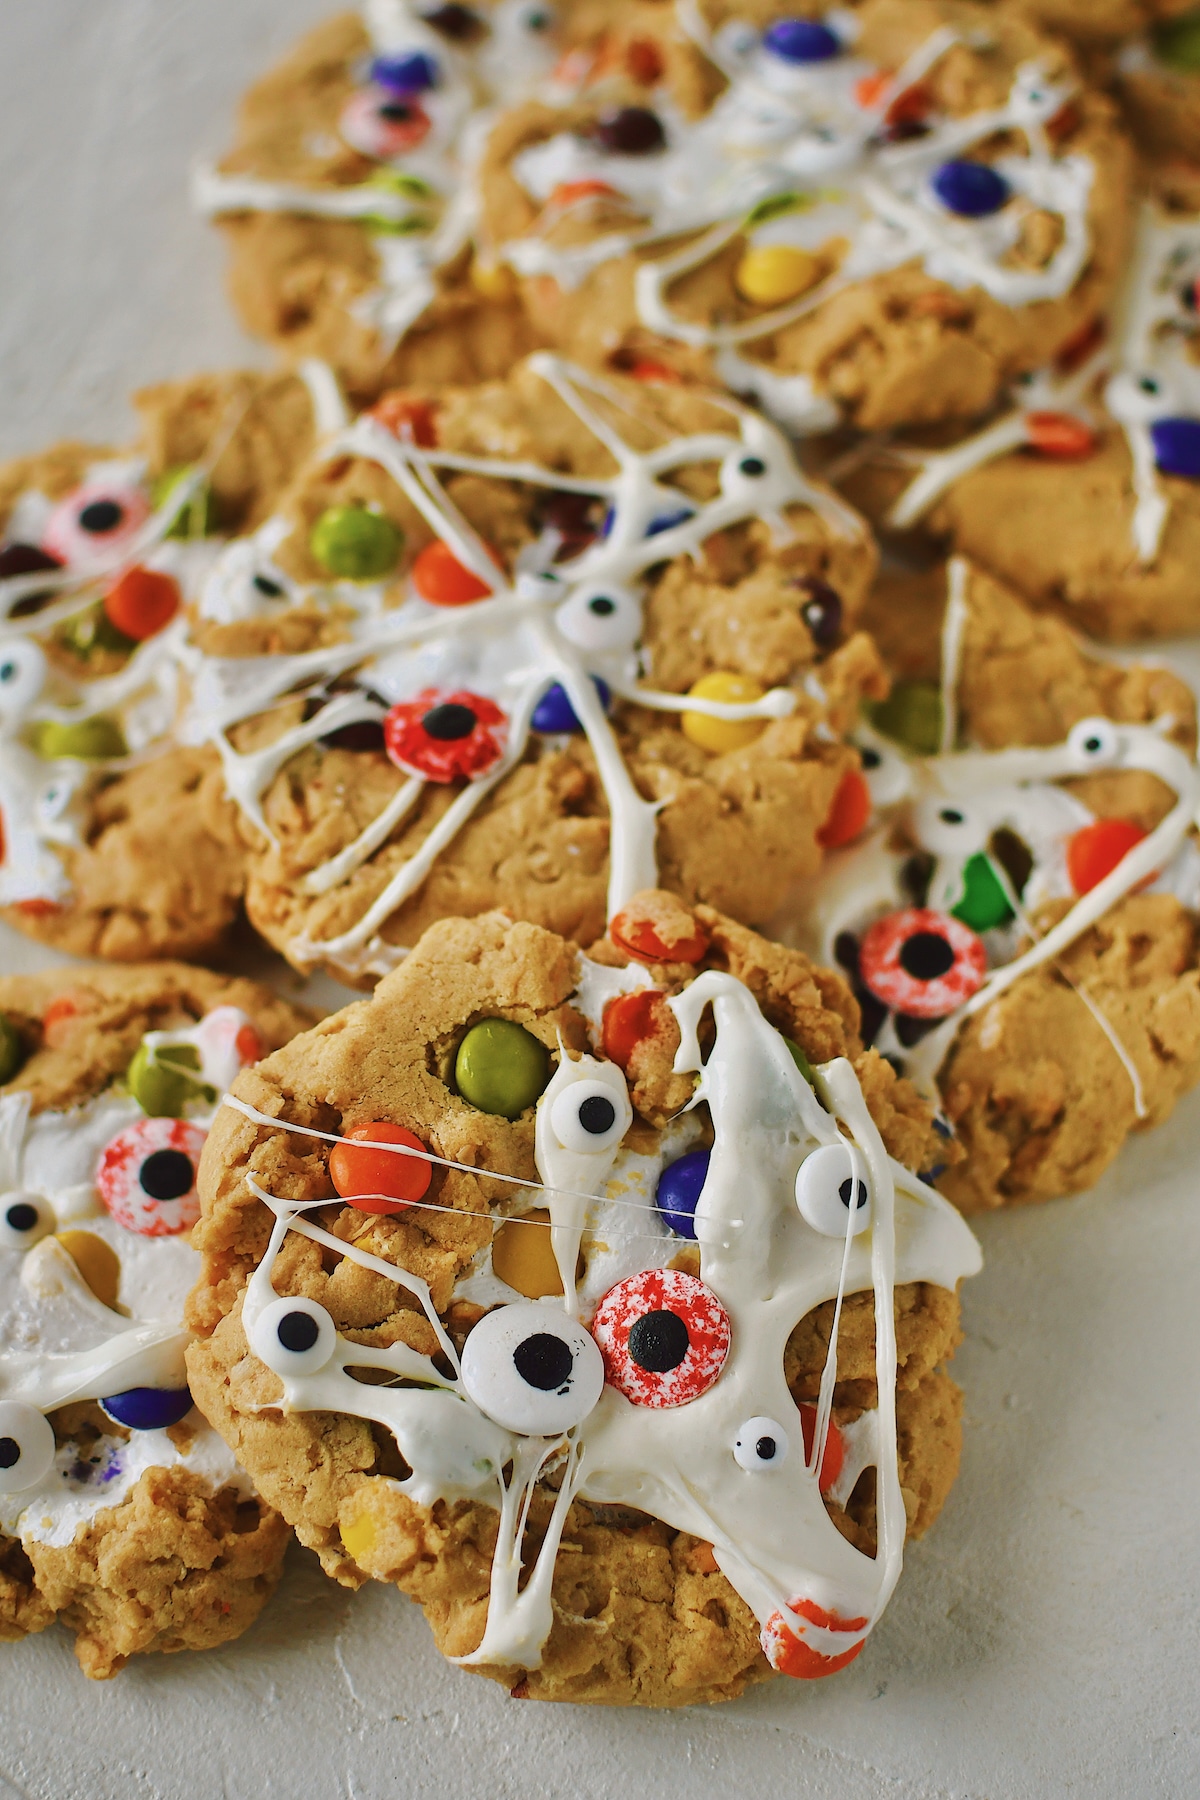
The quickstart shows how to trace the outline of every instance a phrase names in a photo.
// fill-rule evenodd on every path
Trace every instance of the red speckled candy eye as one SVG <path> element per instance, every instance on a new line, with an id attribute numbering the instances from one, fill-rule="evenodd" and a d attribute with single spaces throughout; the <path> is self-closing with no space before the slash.
<path id="1" fill-rule="evenodd" d="M 387 161 L 411 151 L 426 138 L 433 126 L 429 115 L 412 94 L 394 94 L 382 89 L 368 88 L 353 95 L 344 108 L 339 121 L 339 130 L 345 142 L 364 155 L 380 161 Z"/>
<path id="2" fill-rule="evenodd" d="M 859 974 L 869 991 L 886 1006 L 908 1017 L 940 1020 L 975 994 L 986 976 L 986 951 L 980 938 L 957 919 L 930 909 L 911 908 L 889 915 L 872 925 L 861 940 Z"/>
<path id="3" fill-rule="evenodd" d="M 867 1631 L 870 1621 L 866 1616 L 846 1619 L 808 1599 L 798 1598 L 790 1603 L 787 1617 L 779 1610 L 771 1615 L 761 1633 L 761 1643 L 768 1660 L 776 1670 L 797 1679 L 819 1679 L 837 1672 L 849 1664 L 862 1651 L 865 1635 L 845 1650 L 839 1650 L 837 1634 Z"/>
<path id="4" fill-rule="evenodd" d="M 615 1285 L 600 1304 L 592 1323 L 592 1332 L 603 1354 L 607 1382 L 637 1405 L 659 1408 L 679 1407 L 701 1396 L 716 1382 L 728 1354 L 731 1336 L 730 1320 L 718 1297 L 701 1281 L 685 1272 L 669 1269 L 646 1270 Z"/>
<path id="5" fill-rule="evenodd" d="M 54 508 L 42 538 L 43 548 L 67 566 L 96 564 L 128 551 L 151 513 L 150 497 L 138 483 L 117 479 L 87 481 Z"/>
<path id="6" fill-rule="evenodd" d="M 95 1182 L 108 1213 L 125 1229 L 151 1237 L 177 1235 L 189 1229 L 200 1217 L 200 1205 L 195 1185 L 196 1168 L 208 1133 L 184 1120 L 156 1117 L 139 1120 L 116 1135 L 103 1150 Z"/>
<path id="7" fill-rule="evenodd" d="M 479 777 L 488 773 L 502 757 L 507 736 L 507 716 L 489 699 L 464 690 L 449 693 L 427 688 L 412 701 L 393 706 L 384 723 L 385 746 L 390 759 L 408 773 L 439 783 Z"/>

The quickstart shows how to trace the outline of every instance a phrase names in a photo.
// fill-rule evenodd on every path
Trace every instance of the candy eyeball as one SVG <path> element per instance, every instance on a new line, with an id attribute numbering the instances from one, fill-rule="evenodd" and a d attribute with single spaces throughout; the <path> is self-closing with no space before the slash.
<path id="1" fill-rule="evenodd" d="M 1114 375 L 1106 385 L 1104 393 L 1104 402 L 1109 412 L 1123 424 L 1146 424 L 1170 412 L 1172 408 L 1172 397 L 1163 378 L 1150 371 L 1122 372 Z"/>
<path id="2" fill-rule="evenodd" d="M 607 1292 L 593 1319 L 592 1330 L 603 1356 L 606 1380 L 635 1405 L 671 1409 L 697 1399 L 717 1381 L 729 1352 L 732 1331 L 729 1318 L 717 1295 L 698 1278 L 669 1268 L 644 1271 L 619 1283 Z"/>
<path id="3" fill-rule="evenodd" d="M 87 481 L 53 509 L 43 534 L 43 548 L 67 565 L 86 564 L 109 559 L 128 551 L 152 511 L 149 496 L 140 483 L 119 477 Z"/>
<path id="4" fill-rule="evenodd" d="M 460 1362 L 463 1389 L 479 1410 L 505 1429 L 527 1436 L 555 1436 L 579 1424 L 593 1411 L 604 1386 L 604 1365 L 595 1341 L 580 1323 L 549 1305 L 514 1303 L 483 1316 L 467 1337 Z"/>
<path id="5" fill-rule="evenodd" d="M 742 446 L 723 463 L 720 475 L 721 489 L 724 497 L 731 498 L 757 497 L 761 495 L 772 474 L 771 465 L 765 457 Z"/>
<path id="6" fill-rule="evenodd" d="M 0 1248 L 18 1251 L 26 1251 L 57 1229 L 57 1221 L 53 1207 L 44 1196 L 28 1190 L 15 1190 L 0 1196 Z"/>
<path id="7" fill-rule="evenodd" d="M 557 1093 L 550 1106 L 550 1126 L 557 1140 L 567 1150 L 583 1154 L 608 1152 L 621 1142 L 632 1122 L 633 1115 L 624 1079 L 614 1065 L 608 1078 L 585 1078 L 570 1082 Z"/>
<path id="8" fill-rule="evenodd" d="M 980 810 L 963 801 L 946 797 L 922 800 L 915 809 L 914 828 L 918 843 L 939 857 L 965 857 L 980 851 L 986 845 L 989 829 L 988 822 Z"/>
<path id="9" fill-rule="evenodd" d="M 1118 762 L 1121 752 L 1121 734 L 1112 721 L 1102 717 L 1095 717 L 1081 720 L 1071 729 L 1067 739 L 1067 751 L 1074 767 L 1082 771 L 1110 767 Z"/>
<path id="10" fill-rule="evenodd" d="M 581 585 L 558 610 L 555 616 L 557 626 L 563 637 L 580 649 L 595 652 L 613 652 L 631 649 L 640 637 L 642 629 L 642 610 L 640 600 L 627 588 L 612 583 Z"/>
<path id="11" fill-rule="evenodd" d="M 9 1494 L 22 1492 L 36 1485 L 53 1467 L 56 1446 L 53 1429 L 44 1415 L 33 1407 L 21 1402 L 0 1402 L 0 1493 Z"/>
<path id="12" fill-rule="evenodd" d="M 15 639 L 0 645 L 0 718 L 18 719 L 41 694 L 45 683 L 47 668 L 46 656 L 40 646 L 31 640 Z"/>
<path id="13" fill-rule="evenodd" d="M 197 1164 L 207 1135 L 204 1130 L 181 1119 L 160 1116 L 142 1119 L 115 1135 L 103 1150 L 95 1180 L 100 1196 L 110 1215 L 125 1229 L 150 1237 L 177 1235 L 189 1229 L 200 1217 L 200 1204 L 195 1185 Z"/>
<path id="14" fill-rule="evenodd" d="M 790 1441 L 784 1429 L 778 1422 L 767 1416 L 755 1416 L 743 1422 L 734 1441 L 733 1454 L 740 1467 L 750 1473 L 767 1472 L 780 1468 L 786 1460 L 791 1448 Z"/>
<path id="15" fill-rule="evenodd" d="M 429 134 L 432 124 L 430 117 L 413 94 L 401 94 L 378 88 L 367 88 L 354 94 L 343 109 L 338 128 L 345 142 L 364 155 L 378 161 L 388 161 L 401 156 L 417 147 Z"/>
<path id="16" fill-rule="evenodd" d="M 869 1226 L 871 1213 L 869 1189 L 862 1173 L 863 1158 L 856 1171 L 849 1146 L 829 1144 L 816 1148 L 802 1163 L 796 1177 L 796 1202 L 802 1216 L 813 1229 L 825 1236 L 844 1238 L 848 1229 L 857 1236 Z"/>
<path id="17" fill-rule="evenodd" d="M 284 1297 L 271 1302 L 256 1316 L 247 1333 L 250 1349 L 274 1373 L 284 1378 L 313 1374 L 325 1367 L 335 1355 L 337 1335 L 332 1317 L 324 1307 L 306 1297 Z"/>

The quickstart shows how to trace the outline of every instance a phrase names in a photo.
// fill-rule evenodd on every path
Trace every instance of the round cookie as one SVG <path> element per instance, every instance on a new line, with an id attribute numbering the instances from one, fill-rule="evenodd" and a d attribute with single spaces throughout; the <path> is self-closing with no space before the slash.
<path id="1" fill-rule="evenodd" d="M 958 1394 L 941 1367 L 957 1341 L 957 1281 L 978 1266 L 977 1246 L 950 1207 L 912 1175 L 941 1141 L 911 1089 L 856 1043 L 854 1004 L 842 980 L 715 914 L 648 892 L 587 957 L 547 931 L 494 914 L 439 923 L 375 991 L 242 1079 L 210 1136 L 202 1168 L 204 1277 L 194 1293 L 190 1380 L 206 1411 L 330 1574 L 353 1587 L 369 1576 L 392 1582 L 422 1603 L 442 1652 L 524 1697 L 667 1706 L 729 1698 L 776 1669 L 808 1679 L 832 1673 L 854 1658 L 898 1577 L 904 1537 L 931 1524 L 956 1473 L 960 1427 Z M 536 1054 L 514 1058 L 522 1032 Z"/>
<path id="2" fill-rule="evenodd" d="M 725 80 L 722 94 L 699 119 L 689 118 L 666 84 L 649 97 L 609 75 L 565 104 L 549 95 L 510 112 L 493 131 L 480 170 L 483 230 L 521 277 L 536 328 L 581 360 L 629 365 L 649 357 L 711 372 L 800 432 L 824 431 L 844 420 L 868 431 L 984 413 L 1014 374 L 1042 365 L 1108 305 L 1125 258 L 1130 160 L 1109 99 L 1083 87 L 1066 51 L 1011 12 L 949 0 L 870 0 L 829 24 L 734 17 L 710 30 L 696 10 L 679 17 Z"/>
<path id="3" fill-rule="evenodd" d="M 861 782 L 843 738 L 863 697 L 885 692 L 877 654 L 852 624 L 874 567 L 874 546 L 857 515 L 801 473 L 781 432 L 729 398 L 671 382 L 599 377 L 539 354 L 500 384 L 394 393 L 330 443 L 257 536 L 229 549 L 199 603 L 189 731 L 215 742 L 252 836 L 246 908 L 257 930 L 301 968 L 320 964 L 353 982 L 386 971 L 435 919 L 503 906 L 585 943 L 638 887 L 662 885 L 751 921 L 769 915 L 818 866 L 824 845 L 853 835 Z"/>
<path id="4" fill-rule="evenodd" d="M 505 271 L 472 251 L 469 183 L 483 108 L 514 98 L 554 64 L 558 32 L 554 7 L 542 0 L 498 0 L 498 4 L 455 5 L 419 11 L 406 5 L 368 5 L 330 20 L 308 33 L 282 63 L 252 87 L 242 101 L 235 146 L 216 168 L 202 168 L 193 187 L 197 206 L 219 221 L 231 251 L 230 292 L 245 326 L 291 355 L 318 355 L 337 367 L 360 398 L 370 398 L 383 386 L 418 379 L 461 383 L 500 376 L 535 342 Z"/>
<path id="5" fill-rule="evenodd" d="M 4 1292 L 0 1352 L 0 1636 L 14 1640 L 59 1618 L 73 1632 L 84 1673 L 105 1679 L 137 1652 L 208 1648 L 240 1634 L 254 1620 L 278 1579 L 289 1533 L 193 1406 L 184 1371 L 183 1303 L 199 1267 L 187 1237 L 198 1213 L 194 1172 L 217 1097 L 246 1063 L 286 1042 L 312 1018 L 253 983 L 165 962 L 122 969 L 78 968 L 0 980 L 0 1279 Z"/>
<path id="6" fill-rule="evenodd" d="M 1060 622 L 1033 615 L 993 580 L 957 558 L 946 580 L 882 584 L 867 610 L 899 679 L 862 742 L 878 807 L 862 843 L 830 858 L 814 905 L 776 928 L 847 971 L 862 1008 L 863 1037 L 942 1103 L 966 1156 L 940 1173 L 939 1187 L 966 1211 L 1045 1199 L 1092 1185 L 1132 1131 L 1161 1121 L 1200 1075 L 1200 970 L 1195 932 L 1200 900 L 1194 700 L 1183 681 L 1162 669 L 1110 665 L 1085 652 Z"/>
<path id="7" fill-rule="evenodd" d="M 235 917 L 244 878 L 234 815 L 222 794 L 219 761 L 209 748 L 179 745 L 172 736 L 178 709 L 178 660 L 185 604 L 210 567 L 224 535 L 256 529 L 323 431 L 345 418 L 331 372 L 313 367 L 301 375 L 209 374 L 144 390 L 134 398 L 142 423 L 140 438 L 122 451 L 67 442 L 0 468 L 0 902 L 10 923 L 65 950 L 123 958 L 211 951 Z"/>

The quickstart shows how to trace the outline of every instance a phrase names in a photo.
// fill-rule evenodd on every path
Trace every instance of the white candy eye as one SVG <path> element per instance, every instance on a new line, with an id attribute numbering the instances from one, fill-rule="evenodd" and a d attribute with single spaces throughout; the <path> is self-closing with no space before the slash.
<path id="1" fill-rule="evenodd" d="M 571 1083 L 562 1089 L 552 1102 L 550 1121 L 554 1134 L 566 1150 L 583 1153 L 609 1151 L 622 1140 L 632 1121 L 632 1110 L 622 1078 L 620 1087 L 611 1082 L 589 1079 Z"/>
<path id="2" fill-rule="evenodd" d="M 619 585 L 597 583 L 581 587 L 560 607 L 556 615 L 557 628 L 567 640 L 581 649 L 602 652 L 629 649 L 637 642 L 642 630 L 642 611 L 640 602 L 631 591 Z"/>
<path id="3" fill-rule="evenodd" d="M 1078 722 L 1070 731 L 1067 741 L 1068 753 L 1077 769 L 1107 768 L 1118 761 L 1121 749 L 1120 733 L 1111 721 L 1102 717 L 1093 717 Z"/>
<path id="4" fill-rule="evenodd" d="M 1104 401 L 1109 411 L 1123 424 L 1144 424 L 1159 418 L 1171 410 L 1173 398 L 1166 382 L 1158 375 L 1147 370 L 1137 373 L 1124 372 L 1115 376 L 1107 383 L 1104 393 Z"/>
<path id="5" fill-rule="evenodd" d="M 785 1461 L 791 1448 L 789 1439 L 781 1424 L 767 1416 L 755 1416 L 742 1423 L 733 1446 L 733 1454 L 739 1466 L 748 1472 L 762 1472 L 780 1468 Z"/>
<path id="6" fill-rule="evenodd" d="M 870 1220 L 869 1190 L 861 1174 L 855 1175 L 849 1148 L 844 1145 L 824 1145 L 813 1151 L 801 1165 L 796 1178 L 796 1198 L 799 1209 L 806 1222 L 822 1235 L 845 1238 L 850 1209 L 853 1203 L 852 1235 L 856 1235 L 865 1230 Z"/>
<path id="7" fill-rule="evenodd" d="M 604 1386 L 604 1366 L 599 1347 L 584 1327 L 555 1308 L 532 1303 L 504 1306 L 484 1316 L 468 1335 L 460 1361 L 463 1389 L 479 1409 L 505 1429 L 529 1436 L 552 1436 L 572 1428 L 592 1413 Z"/>
<path id="8" fill-rule="evenodd" d="M 36 1485 L 53 1465 L 56 1447 L 53 1429 L 43 1414 L 29 1405 L 18 1402 L 0 1403 L 0 1494 L 19 1493 Z"/>
<path id="9" fill-rule="evenodd" d="M 17 1190 L 0 1196 L 0 1248 L 25 1251 L 56 1230 L 57 1220 L 53 1209 L 44 1197 L 31 1191 Z"/>
<path id="10" fill-rule="evenodd" d="M 959 800 L 942 798 L 923 800 L 916 809 L 914 822 L 916 835 L 921 845 L 939 856 L 967 856 L 984 848 L 988 837 L 988 823 L 978 810 Z"/>
<path id="11" fill-rule="evenodd" d="M 721 471 L 721 485 L 723 496 L 761 495 L 773 471 L 767 458 L 742 445 L 724 464 Z"/>
<path id="12" fill-rule="evenodd" d="M 326 1366 L 334 1355 L 337 1336 L 332 1318 L 326 1309 L 310 1299 L 284 1297 L 272 1302 L 258 1315 L 248 1332 L 250 1348 L 271 1370 L 282 1377 L 312 1374 Z"/>
<path id="13" fill-rule="evenodd" d="M 44 686 L 46 674 L 46 657 L 40 646 L 31 641 L 15 640 L 0 646 L 0 713 L 11 716 L 19 713 L 37 699 Z"/>

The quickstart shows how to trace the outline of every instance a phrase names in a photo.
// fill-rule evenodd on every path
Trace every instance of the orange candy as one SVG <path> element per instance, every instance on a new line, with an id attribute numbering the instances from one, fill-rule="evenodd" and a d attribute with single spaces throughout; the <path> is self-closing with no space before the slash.
<path id="1" fill-rule="evenodd" d="M 426 1147 L 416 1135 L 405 1128 L 386 1122 L 372 1122 L 353 1127 L 333 1149 L 329 1161 L 329 1173 L 339 1196 L 362 1212 L 384 1215 L 397 1213 L 424 1197 L 432 1178 L 432 1165 L 421 1156 L 399 1155 L 386 1150 L 366 1147 L 363 1141 L 395 1145 L 422 1153 Z"/>
<path id="2" fill-rule="evenodd" d="M 816 835 L 818 843 L 825 849 L 842 847 L 857 839 L 868 823 L 872 808 L 871 796 L 866 780 L 858 769 L 851 769 L 843 776 L 827 818 Z"/>
<path id="3" fill-rule="evenodd" d="M 663 57 L 652 39 L 633 39 L 627 46 L 625 52 L 625 66 L 630 78 L 640 86 L 651 87 L 661 79 L 664 72 Z"/>
<path id="4" fill-rule="evenodd" d="M 638 359 L 631 364 L 627 372 L 634 379 L 649 383 L 660 383 L 679 384 L 682 378 L 677 371 L 665 364 L 651 359 Z"/>
<path id="5" fill-rule="evenodd" d="M 1095 434 L 1087 424 L 1070 414 L 1043 411 L 1031 413 L 1026 417 L 1026 439 L 1028 447 L 1042 455 L 1059 460 L 1072 460 L 1089 456 L 1095 447 Z"/>
<path id="6" fill-rule="evenodd" d="M 669 1023 L 671 1016 L 665 998 L 656 989 L 643 989 L 616 997 L 604 1010 L 602 1027 L 602 1043 L 605 1054 L 623 1070 L 627 1068 L 637 1045 L 646 1039 L 661 1033 Z"/>
<path id="7" fill-rule="evenodd" d="M 861 1638 L 845 1652 L 829 1654 L 818 1651 L 793 1632 L 782 1612 L 772 1614 L 763 1631 L 763 1643 L 772 1664 L 779 1672 L 797 1679 L 818 1679 L 833 1674 L 850 1663 L 862 1650 L 865 1639 Z M 808 1599 L 797 1599 L 790 1604 L 789 1613 L 805 1619 L 811 1624 L 831 1632 L 865 1631 L 869 1623 L 866 1616 L 846 1620 Z"/>
<path id="8" fill-rule="evenodd" d="M 598 179 L 583 179 L 558 184 L 551 193 L 548 204 L 554 207 L 564 208 L 585 199 L 606 196 L 616 196 L 619 192 L 610 184 Z"/>
<path id="9" fill-rule="evenodd" d="M 384 395 L 370 410 L 370 415 L 398 438 L 424 448 L 436 447 L 437 439 L 433 405 L 430 401 L 412 397 L 401 391 L 395 391 Z"/>
<path id="10" fill-rule="evenodd" d="M 413 583 L 421 597 L 433 604 L 450 607 L 467 604 L 486 597 L 492 590 L 472 571 L 460 563 L 444 540 L 437 539 L 424 547 L 415 559 L 412 570 Z"/>
<path id="11" fill-rule="evenodd" d="M 824 1494 L 837 1482 L 844 1463 L 844 1444 L 838 1427 L 831 1418 L 829 1425 L 819 1473 L 819 1487 Z M 817 1420 L 817 1407 L 810 1403 L 799 1403 L 799 1411 L 806 1459 L 811 1457 Z"/>
<path id="12" fill-rule="evenodd" d="M 1100 819 L 1083 828 L 1072 836 L 1067 845 L 1067 870 L 1074 892 L 1081 897 L 1097 886 L 1147 834 L 1139 826 L 1117 819 Z"/>
<path id="13" fill-rule="evenodd" d="M 892 77 L 883 71 L 860 78 L 855 84 L 854 96 L 858 105 L 868 110 L 877 106 L 892 82 Z"/>
<path id="14" fill-rule="evenodd" d="M 245 1064 L 256 1062 L 263 1056 L 263 1046 L 259 1034 L 253 1025 L 245 1024 L 239 1028 L 235 1038 L 235 1050 L 241 1061 Z"/>
<path id="15" fill-rule="evenodd" d="M 669 945 L 660 937 L 648 919 L 632 917 L 623 912 L 616 915 L 608 927 L 611 942 L 637 960 L 649 963 L 658 962 L 696 963 L 702 959 L 708 948 L 708 935 L 698 929 L 691 936 L 678 939 Z"/>
<path id="16" fill-rule="evenodd" d="M 169 575 L 136 565 L 122 575 L 104 597 L 104 611 L 110 623 L 127 637 L 138 642 L 148 639 L 163 629 L 175 615 L 182 603 L 178 583 Z"/>

